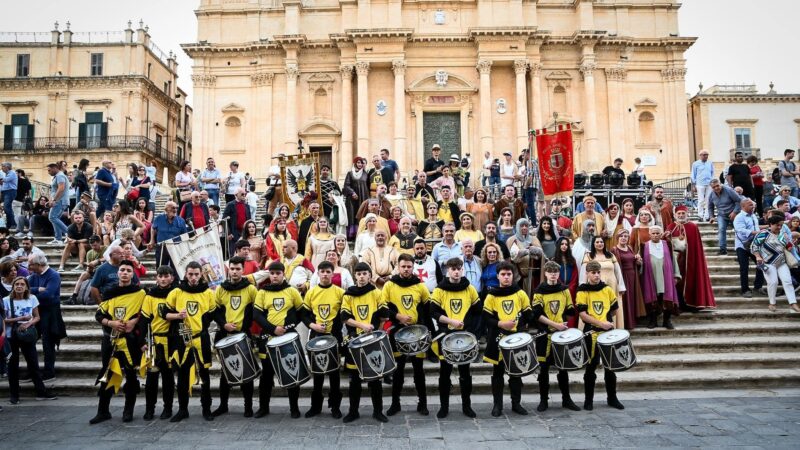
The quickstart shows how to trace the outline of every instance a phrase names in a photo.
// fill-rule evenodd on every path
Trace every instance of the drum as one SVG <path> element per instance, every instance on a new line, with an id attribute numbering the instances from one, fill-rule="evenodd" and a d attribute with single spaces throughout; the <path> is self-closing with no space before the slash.
<path id="1" fill-rule="evenodd" d="M 309 340 L 306 345 L 306 349 L 308 353 L 310 371 L 314 374 L 326 374 L 338 370 L 340 366 L 339 344 L 337 338 L 332 335 L 322 335 Z"/>
<path id="2" fill-rule="evenodd" d="M 571 328 L 564 331 L 554 332 L 551 338 L 551 351 L 553 355 L 553 365 L 560 370 L 577 370 L 583 368 L 589 361 L 589 356 L 583 332 L 576 328 Z"/>
<path id="3" fill-rule="evenodd" d="M 506 373 L 510 376 L 521 377 L 531 374 L 539 365 L 535 349 L 533 337 L 528 333 L 519 332 L 503 337 L 499 342 L 499 346 L 505 366 Z"/>
<path id="4" fill-rule="evenodd" d="M 427 352 L 431 344 L 431 334 L 427 327 L 420 325 L 412 325 L 399 329 L 394 336 L 395 341 L 398 352 L 407 356 L 411 356 Z"/>
<path id="5" fill-rule="evenodd" d="M 261 374 L 261 368 L 257 358 L 254 357 L 249 338 L 243 333 L 237 333 L 224 338 L 215 343 L 214 347 L 216 351 L 223 370 L 224 375 L 228 383 L 232 385 L 239 385 L 255 379 Z"/>
<path id="6" fill-rule="evenodd" d="M 388 334 L 383 331 L 373 331 L 375 332 L 366 333 L 352 339 L 348 344 L 348 348 L 362 380 L 369 381 L 380 379 L 396 370 L 396 362 L 392 352 Z"/>
<path id="7" fill-rule="evenodd" d="M 457 331 L 447 335 L 442 339 L 440 347 L 442 356 L 444 357 L 445 361 L 454 366 L 472 363 L 477 358 L 479 349 L 478 341 L 474 334 L 464 331 Z"/>
<path id="8" fill-rule="evenodd" d="M 600 357 L 603 363 L 604 367 L 611 371 L 623 371 L 629 369 L 635 365 L 637 361 L 634 349 L 630 338 L 630 334 L 627 330 L 621 329 L 615 329 L 599 334 L 597 341 L 597 348 L 600 353 Z"/>
<path id="9" fill-rule="evenodd" d="M 291 332 L 271 339 L 267 343 L 267 349 L 272 366 L 276 375 L 279 386 L 288 388 L 298 386 L 303 384 L 309 380 L 310 376 L 298 333 Z"/>

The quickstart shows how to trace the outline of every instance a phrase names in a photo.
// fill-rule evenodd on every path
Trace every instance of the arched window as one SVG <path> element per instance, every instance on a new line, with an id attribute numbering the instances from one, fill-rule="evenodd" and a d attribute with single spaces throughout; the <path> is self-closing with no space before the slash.
<path id="1" fill-rule="evenodd" d="M 224 138 L 224 148 L 227 150 L 242 150 L 242 124 L 240 119 L 234 115 L 225 120 L 224 125 L 225 125 Z"/>
<path id="2" fill-rule="evenodd" d="M 553 112 L 557 112 L 561 114 L 567 114 L 567 100 L 566 89 L 562 86 L 556 86 L 553 91 Z"/>
<path id="3" fill-rule="evenodd" d="M 638 119 L 639 135 L 640 144 L 649 144 L 656 143 L 655 122 L 655 117 L 651 112 L 645 111 L 640 114 Z"/>
<path id="4" fill-rule="evenodd" d="M 314 93 L 314 115 L 317 117 L 327 117 L 330 111 L 329 100 L 327 93 L 325 89 L 319 88 Z"/>

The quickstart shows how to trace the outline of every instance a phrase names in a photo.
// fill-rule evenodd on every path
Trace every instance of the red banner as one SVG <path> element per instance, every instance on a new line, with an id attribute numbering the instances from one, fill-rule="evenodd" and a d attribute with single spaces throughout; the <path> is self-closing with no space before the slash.
<path id="1" fill-rule="evenodd" d="M 536 130 L 536 142 L 541 183 L 543 194 L 548 199 L 554 197 L 569 196 L 573 194 L 574 183 L 573 142 L 571 124 L 560 124 L 555 132 L 547 129 Z"/>

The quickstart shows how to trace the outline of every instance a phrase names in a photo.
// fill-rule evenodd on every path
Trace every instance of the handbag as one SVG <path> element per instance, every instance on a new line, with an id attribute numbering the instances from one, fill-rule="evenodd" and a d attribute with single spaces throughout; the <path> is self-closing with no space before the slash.
<path id="1" fill-rule="evenodd" d="M 35 343 L 39 338 L 37 330 L 35 326 L 30 326 L 24 329 L 19 329 L 19 324 L 15 322 L 13 329 L 13 334 L 16 339 L 21 342 L 26 343 Z M 14 299 L 9 295 L 10 306 L 10 310 L 11 318 L 15 318 Z"/>
<path id="2" fill-rule="evenodd" d="M 792 251 L 787 249 L 784 249 L 784 255 L 786 263 L 790 268 L 797 268 L 800 264 L 800 260 L 799 262 Z"/>
<path id="3" fill-rule="evenodd" d="M 180 190 L 178 191 L 180 202 L 183 202 L 182 203 L 191 201 L 192 190 Z"/>

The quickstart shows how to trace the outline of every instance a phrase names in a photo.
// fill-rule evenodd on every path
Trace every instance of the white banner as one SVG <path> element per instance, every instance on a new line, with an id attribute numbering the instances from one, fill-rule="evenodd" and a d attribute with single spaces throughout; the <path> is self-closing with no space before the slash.
<path id="1" fill-rule="evenodd" d="M 196 261 L 201 265 L 203 275 L 209 286 L 217 286 L 225 280 L 225 271 L 223 254 L 220 242 L 220 235 L 215 222 L 203 228 L 181 235 L 173 240 L 162 242 L 169 253 L 180 279 L 184 278 L 186 265 L 192 261 Z"/>

